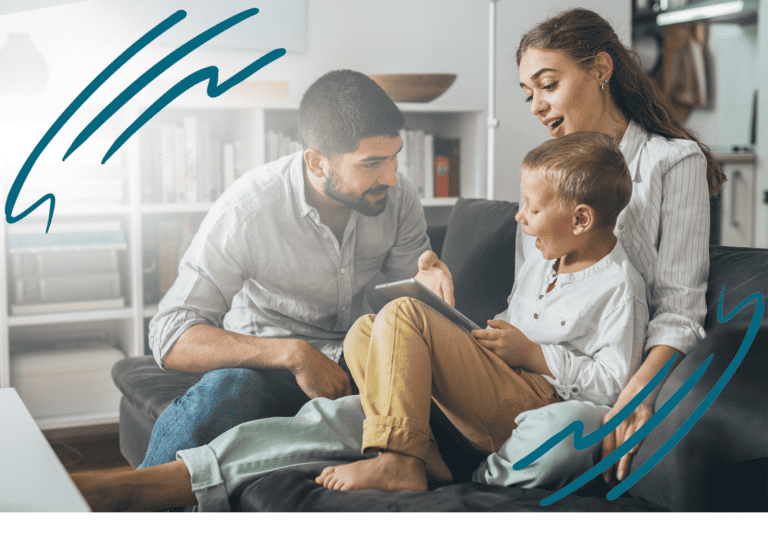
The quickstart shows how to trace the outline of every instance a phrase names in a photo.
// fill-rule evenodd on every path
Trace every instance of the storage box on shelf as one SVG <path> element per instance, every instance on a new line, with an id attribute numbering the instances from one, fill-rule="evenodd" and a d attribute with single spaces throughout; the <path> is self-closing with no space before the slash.
<path id="1" fill-rule="evenodd" d="M 0 300 L 0 324 L 9 328 L 0 330 L 0 387 L 23 385 L 27 391 L 38 374 L 12 357 L 10 349 L 34 342 L 29 351 L 41 350 L 64 338 L 74 342 L 98 338 L 126 357 L 148 354 L 147 329 L 159 301 L 175 279 L 182 246 L 186 237 L 194 233 L 215 199 L 241 174 L 274 158 L 297 150 L 298 105 L 254 98 L 250 93 L 228 93 L 214 100 L 192 94 L 181 96 L 157 115 L 136 134 L 104 165 L 99 162 L 114 140 L 144 109 L 131 103 L 62 164 L 61 159 L 76 135 L 98 111 L 94 109 L 71 127 L 57 149 L 48 153 L 34 168 L 13 212 L 17 215 L 46 192 L 55 192 L 57 199 L 51 234 L 71 223 L 108 225 L 118 223 L 123 235 L 122 246 L 111 251 L 80 250 L 75 261 L 72 249 L 20 261 L 12 234 L 25 225 L 47 223 L 47 207 L 42 207 L 17 224 L 0 223 L 0 271 L 4 279 Z M 450 107 L 421 104 L 398 104 L 406 116 L 406 130 L 433 136 L 433 145 L 440 137 L 454 142 L 460 162 L 452 183 L 463 197 L 485 196 L 485 112 L 479 107 Z M 98 367 L 84 372 L 61 365 L 44 369 L 47 384 L 55 379 L 101 379 L 92 385 L 95 394 L 83 398 L 88 410 L 54 399 L 52 405 L 38 411 L 38 422 L 49 427 L 74 427 L 117 419 L 117 406 L 110 400 L 113 388 Z M 0 125 L 11 123 L 25 126 L 33 118 L 37 124 L 24 145 L 0 154 L 0 171 L 5 197 L 23 160 L 66 105 L 43 116 L 27 101 L 22 109 L 0 108 Z M 432 177 L 422 145 L 421 181 L 425 188 L 424 205 L 450 207 L 457 198 L 435 198 L 434 186 L 423 183 Z M 38 315 L 22 309 L 22 296 L 27 305 L 45 305 Z M 96 301 L 109 299 L 116 308 L 98 308 Z M 66 295 L 74 296 L 78 287 L 82 290 L 74 301 L 64 301 Z M 39 303 L 29 303 L 30 296 L 35 296 Z M 84 301 L 94 302 L 86 309 Z"/>

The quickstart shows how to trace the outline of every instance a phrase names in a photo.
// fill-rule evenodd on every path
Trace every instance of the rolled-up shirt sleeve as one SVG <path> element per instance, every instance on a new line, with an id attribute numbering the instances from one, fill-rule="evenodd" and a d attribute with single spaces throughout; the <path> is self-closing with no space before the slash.
<path id="1" fill-rule="evenodd" d="M 657 345 L 669 345 L 687 355 L 706 334 L 702 326 L 706 313 L 706 294 L 709 265 L 709 198 L 706 175 L 706 159 L 697 145 L 689 141 L 668 157 L 667 167 L 663 165 L 661 215 L 659 232 L 658 257 L 655 266 L 655 281 L 649 303 L 652 315 L 648 328 L 646 351 Z"/>
<path id="2" fill-rule="evenodd" d="M 388 280 L 398 280 L 413 277 L 418 271 L 418 259 L 423 252 L 431 249 L 423 206 L 413 185 L 403 175 L 398 174 L 400 180 L 399 184 L 403 191 L 403 200 L 398 215 L 398 228 L 395 242 L 380 270 Z"/>
<path id="3" fill-rule="evenodd" d="M 553 376 L 543 376 L 552 384 L 563 399 L 587 400 L 598 404 L 613 405 L 627 382 L 640 364 L 648 314 L 645 303 L 631 297 L 600 320 L 597 333 L 588 334 L 567 344 L 541 344 L 543 355 Z"/>
<path id="4" fill-rule="evenodd" d="M 247 264 L 250 260 L 246 242 L 255 235 L 238 234 L 247 225 L 238 215 L 221 216 L 207 216 L 180 262 L 178 278 L 158 305 L 158 311 L 150 322 L 148 340 L 156 361 L 162 369 L 165 357 L 183 332 L 198 324 L 205 324 L 220 327 L 225 313 L 231 308 L 233 298 L 243 287 L 244 273 L 249 271 Z"/>

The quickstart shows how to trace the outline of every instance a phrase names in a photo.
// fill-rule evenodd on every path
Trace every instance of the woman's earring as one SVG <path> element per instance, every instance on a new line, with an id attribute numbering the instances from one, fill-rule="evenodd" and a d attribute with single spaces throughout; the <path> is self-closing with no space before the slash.
<path id="1" fill-rule="evenodd" d="M 604 84 L 601 84 L 601 93 L 604 93 L 604 85 L 607 85 L 609 81 L 608 80 L 604 80 Z"/>

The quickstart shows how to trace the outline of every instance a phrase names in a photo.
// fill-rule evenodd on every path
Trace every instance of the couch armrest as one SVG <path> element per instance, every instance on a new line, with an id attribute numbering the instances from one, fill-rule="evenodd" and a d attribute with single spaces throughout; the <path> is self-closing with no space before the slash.
<path id="1" fill-rule="evenodd" d="M 766 510 L 768 499 L 765 487 L 765 467 L 768 448 L 766 438 L 768 431 L 768 377 L 766 373 L 766 357 L 768 353 L 768 323 L 765 318 L 746 355 L 720 394 L 676 446 L 629 490 L 630 494 L 665 508 L 678 511 L 696 511 L 733 509 Z M 656 404 L 657 411 L 710 355 L 715 355 L 702 377 L 664 420 L 648 435 L 632 463 L 632 473 L 659 449 L 695 411 L 729 367 L 744 339 L 755 306 L 751 303 L 727 323 L 714 326 L 704 341 L 679 364 L 660 391 Z"/>

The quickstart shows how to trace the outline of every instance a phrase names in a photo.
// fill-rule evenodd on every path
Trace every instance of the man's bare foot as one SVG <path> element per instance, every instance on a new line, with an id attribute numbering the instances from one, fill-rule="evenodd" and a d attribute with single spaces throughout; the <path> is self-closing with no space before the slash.
<path id="1" fill-rule="evenodd" d="M 408 490 L 423 492 L 427 492 L 427 480 L 425 463 L 417 458 L 393 452 L 382 452 L 376 458 L 366 459 L 343 465 L 326 467 L 314 481 L 327 488 L 338 490 L 377 489 L 393 491 Z"/>
<path id="2" fill-rule="evenodd" d="M 154 511 L 172 508 L 193 506 L 198 502 L 191 488 L 191 478 L 183 460 L 176 461 L 143 469 L 109 474 L 74 473 L 70 476 L 93 511 Z"/>

